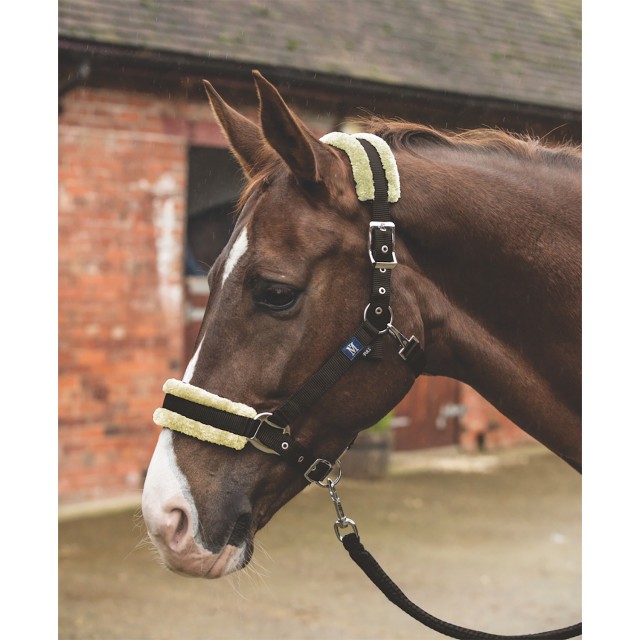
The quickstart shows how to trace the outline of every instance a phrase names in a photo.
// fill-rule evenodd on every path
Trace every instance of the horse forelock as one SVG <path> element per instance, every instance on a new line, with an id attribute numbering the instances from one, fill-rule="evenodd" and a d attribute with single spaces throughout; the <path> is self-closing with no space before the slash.
<path id="1" fill-rule="evenodd" d="M 257 190 L 266 187 L 279 175 L 286 172 L 286 165 L 279 156 L 265 145 L 262 155 L 262 160 L 258 163 L 256 172 L 247 180 L 237 202 L 234 214 L 237 218 L 251 196 Z"/>

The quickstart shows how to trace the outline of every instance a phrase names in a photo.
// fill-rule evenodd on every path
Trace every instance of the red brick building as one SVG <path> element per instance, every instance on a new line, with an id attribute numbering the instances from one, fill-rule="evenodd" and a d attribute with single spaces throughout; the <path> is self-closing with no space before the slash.
<path id="1" fill-rule="evenodd" d="M 501 16 L 460 13 L 452 1 L 450 15 L 438 18 L 452 25 L 448 35 L 460 38 L 472 28 L 478 49 L 452 54 L 435 38 L 429 56 L 416 44 L 413 54 L 403 34 L 438 17 L 422 15 L 422 3 L 404 3 L 418 14 L 376 14 L 385 3 L 377 3 L 369 14 L 367 30 L 358 22 L 357 11 L 338 12 L 338 2 L 327 2 L 324 29 L 341 26 L 341 43 L 325 42 L 304 17 L 306 2 L 242 3 L 131 3 L 67 0 L 59 2 L 59 494 L 61 504 L 139 494 L 157 435 L 150 416 L 162 398 L 161 387 L 166 377 L 181 377 L 202 312 L 201 279 L 187 268 L 187 249 L 197 264 L 209 263 L 228 233 L 226 214 L 239 188 L 237 172 L 202 91 L 201 78 L 208 77 L 232 104 L 255 119 L 256 100 L 249 69 L 257 67 L 280 88 L 286 99 L 318 134 L 337 129 L 360 108 L 453 129 L 489 125 L 544 135 L 559 127 L 554 136 L 580 140 L 580 79 L 579 2 L 573 15 L 559 18 L 551 1 L 545 16 L 530 2 L 505 2 Z M 466 448 L 499 446 L 524 438 L 524 434 L 463 384 L 438 378 L 421 380 L 396 411 L 396 446 L 403 449 L 456 443 Z M 528 25 L 530 56 L 510 52 L 526 49 L 526 41 L 505 37 L 520 11 L 536 16 Z M 390 80 L 385 64 L 406 71 Z M 454 74 L 439 68 L 467 60 Z M 377 48 L 371 46 L 371 25 L 378 29 Z M 457 91 L 445 85 L 453 74 Z M 271 40 L 262 41 L 256 34 L 270 34 Z"/>

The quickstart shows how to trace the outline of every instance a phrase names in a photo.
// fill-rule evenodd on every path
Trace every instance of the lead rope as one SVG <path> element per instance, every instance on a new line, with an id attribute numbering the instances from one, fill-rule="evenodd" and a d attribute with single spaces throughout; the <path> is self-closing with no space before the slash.
<path id="1" fill-rule="evenodd" d="M 334 480 L 328 479 L 319 485 L 328 489 L 338 517 L 334 525 L 335 534 L 353 560 L 383 594 L 395 605 L 422 624 L 444 635 L 462 640 L 562 640 L 582 635 L 582 624 L 580 623 L 564 628 L 531 634 L 515 635 L 506 635 L 494 634 L 462 627 L 442 620 L 426 612 L 411 601 L 386 573 L 362 544 L 356 524 L 351 518 L 346 517 L 341 501 L 336 491 L 336 486 L 340 480 L 341 474 Z M 343 532 L 350 529 L 349 533 Z"/>

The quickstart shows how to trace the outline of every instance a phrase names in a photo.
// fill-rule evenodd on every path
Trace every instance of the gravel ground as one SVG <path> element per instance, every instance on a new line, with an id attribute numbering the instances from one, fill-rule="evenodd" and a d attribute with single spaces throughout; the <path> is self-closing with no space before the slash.
<path id="1" fill-rule="evenodd" d="M 445 450 L 393 455 L 390 476 L 373 482 L 344 478 L 338 489 L 347 515 L 357 522 L 363 543 L 411 599 L 429 612 L 457 624 L 495 633 L 531 633 L 571 624 L 581 620 L 581 478 L 571 468 L 537 445 L 527 445 L 501 452 L 468 455 Z M 61 520 L 59 527 L 59 594 L 58 636 L 60 640 L 210 640 L 286 639 L 403 640 L 444 638 L 399 611 L 380 594 L 348 556 L 333 534 L 334 510 L 326 491 L 311 486 L 279 512 L 259 536 L 253 564 L 242 572 L 217 581 L 182 578 L 162 568 L 147 541 L 139 509 Z"/>

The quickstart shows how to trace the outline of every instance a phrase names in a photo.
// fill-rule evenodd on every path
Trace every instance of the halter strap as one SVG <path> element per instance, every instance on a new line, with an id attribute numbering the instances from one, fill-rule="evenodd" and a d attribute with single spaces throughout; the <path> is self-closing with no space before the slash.
<path id="1" fill-rule="evenodd" d="M 345 343 L 281 406 L 271 413 L 256 414 L 254 409 L 228 400 L 179 381 L 168 381 L 165 385 L 166 396 L 162 407 L 153 414 L 157 424 L 209 442 L 240 449 L 248 442 L 265 452 L 277 454 L 301 472 L 309 482 L 322 483 L 329 475 L 335 463 L 318 457 L 291 437 L 289 427 L 293 422 L 332 387 L 357 360 L 382 358 L 383 338 L 387 332 L 401 345 L 398 353 L 407 363 L 416 377 L 423 373 L 426 357 L 415 336 L 407 338 L 393 326 L 393 316 L 390 304 L 391 294 L 391 273 L 397 262 L 395 254 L 395 226 L 391 219 L 390 204 L 400 198 L 400 185 L 395 158 L 385 141 L 371 134 L 357 134 L 353 136 L 335 131 L 320 139 L 347 152 L 351 162 L 359 200 L 372 201 L 373 218 L 369 226 L 369 254 L 373 270 L 372 275 L 369 302 L 364 312 L 364 320 L 349 340 Z"/>

